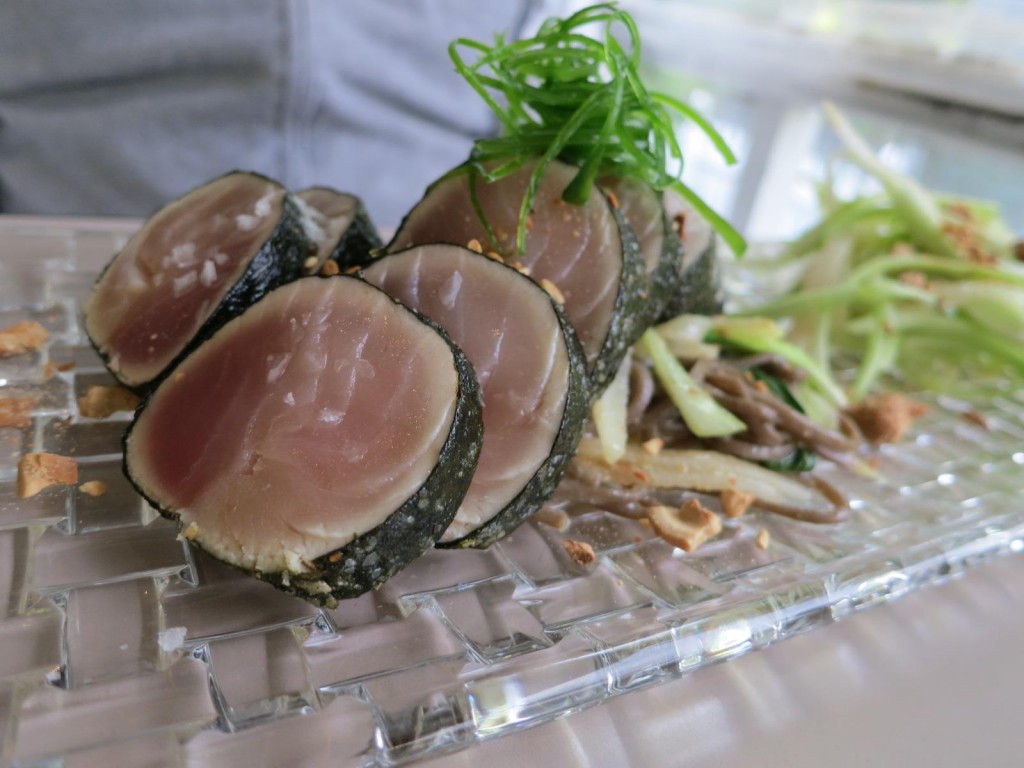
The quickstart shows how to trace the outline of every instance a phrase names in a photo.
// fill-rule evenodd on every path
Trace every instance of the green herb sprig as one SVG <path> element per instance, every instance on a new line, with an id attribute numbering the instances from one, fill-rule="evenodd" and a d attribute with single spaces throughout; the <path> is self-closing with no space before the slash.
<path id="1" fill-rule="evenodd" d="M 580 169 L 562 196 L 565 201 L 577 205 L 585 204 L 594 181 L 601 175 L 639 178 L 658 190 L 672 189 L 690 203 L 718 232 L 737 255 L 745 251 L 744 239 L 690 188 L 667 170 L 671 161 L 682 173 L 683 155 L 673 128 L 673 112 L 693 122 L 705 133 L 729 165 L 736 159 L 719 133 L 692 107 L 668 95 L 648 90 L 640 79 L 640 37 L 634 19 L 611 2 L 585 8 L 564 19 L 552 18 L 545 21 L 533 38 L 509 42 L 499 33 L 491 45 L 460 37 L 448 49 L 456 70 L 492 109 L 502 126 L 502 136 L 476 141 L 470 158 L 476 170 L 488 183 L 505 177 L 539 157 L 519 212 L 517 250 L 524 252 L 528 217 L 542 177 L 551 160 L 560 159 Z M 603 30 L 602 40 L 586 35 L 587 28 Z"/>

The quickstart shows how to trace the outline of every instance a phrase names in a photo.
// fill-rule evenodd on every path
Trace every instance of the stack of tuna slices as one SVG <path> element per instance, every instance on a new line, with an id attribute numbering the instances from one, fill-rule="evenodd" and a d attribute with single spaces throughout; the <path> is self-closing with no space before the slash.
<path id="1" fill-rule="evenodd" d="M 659 194 L 639 183 L 605 179 L 583 207 L 560 199 L 576 169 L 555 161 L 546 170 L 529 220 L 525 251 L 515 249 L 516 222 L 532 167 L 488 185 L 468 165 L 442 178 L 406 217 L 390 245 L 383 246 L 358 198 L 321 187 L 294 194 L 268 178 L 240 171 L 212 180 L 156 213 L 106 267 L 86 306 L 86 332 L 116 378 L 144 397 L 125 439 L 125 471 L 134 486 L 196 545 L 219 559 L 314 603 L 329 605 L 378 586 L 430 547 L 485 547 L 514 530 L 553 494 L 578 443 L 591 406 L 643 330 L 667 311 L 708 309 L 715 301 L 713 238 L 688 220 L 686 248 L 679 241 L 681 218 L 667 215 Z"/>

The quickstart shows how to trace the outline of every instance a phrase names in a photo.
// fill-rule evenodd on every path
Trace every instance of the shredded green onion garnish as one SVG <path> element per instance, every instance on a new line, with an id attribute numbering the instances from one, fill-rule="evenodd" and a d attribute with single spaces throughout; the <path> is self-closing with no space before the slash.
<path id="1" fill-rule="evenodd" d="M 957 366 L 978 380 L 985 371 L 1012 378 L 1024 378 L 1024 269 L 1014 255 L 1014 237 L 994 203 L 939 195 L 883 164 L 849 121 L 831 104 L 824 111 L 850 159 L 880 182 L 883 192 L 846 201 L 827 188 L 823 197 L 825 215 L 821 222 L 790 244 L 782 254 L 783 261 L 806 259 L 807 267 L 799 285 L 788 293 L 742 312 L 758 318 L 794 318 L 794 332 L 811 350 L 810 378 L 824 394 L 841 394 L 829 372 L 837 353 L 854 353 L 860 360 L 849 393 L 855 401 L 869 394 L 883 375 L 892 373 L 910 382 L 945 365 L 948 383 Z"/>
<path id="2" fill-rule="evenodd" d="M 583 9 L 565 19 L 549 18 L 533 38 L 510 42 L 500 33 L 491 45 L 460 37 L 449 45 L 449 53 L 456 69 L 494 112 L 501 124 L 503 135 L 476 141 L 470 158 L 474 168 L 488 182 L 505 177 L 539 156 L 519 213 L 517 250 L 524 253 L 528 218 L 541 178 L 551 161 L 558 158 L 580 169 L 562 196 L 568 203 L 583 205 L 595 180 L 602 175 L 639 178 L 658 190 L 672 189 L 690 203 L 719 233 L 737 255 L 746 248 L 742 237 L 691 189 L 667 170 L 670 160 L 682 171 L 683 153 L 676 138 L 671 114 L 675 113 L 691 121 L 703 131 L 730 165 L 736 160 L 721 136 L 695 109 L 668 95 L 647 90 L 639 78 L 640 36 L 633 18 L 613 3 L 603 3 Z M 601 41 L 585 34 L 586 27 L 603 29 Z"/>

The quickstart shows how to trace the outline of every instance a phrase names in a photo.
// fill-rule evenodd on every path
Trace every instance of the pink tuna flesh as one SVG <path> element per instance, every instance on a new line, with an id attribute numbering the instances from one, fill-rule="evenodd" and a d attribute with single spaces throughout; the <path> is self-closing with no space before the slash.
<path id="1" fill-rule="evenodd" d="M 622 271 L 623 257 L 622 243 L 615 218 L 604 196 L 595 192 L 582 207 L 563 202 L 562 194 L 577 172 L 575 168 L 557 161 L 550 164 L 539 186 L 531 215 L 524 256 L 516 253 L 516 233 L 520 208 L 534 163 L 491 185 L 478 178 L 476 184 L 478 201 L 498 241 L 491 244 L 471 202 L 469 175 L 462 174 L 436 184 L 408 215 L 388 249 L 393 252 L 414 245 L 434 243 L 465 245 L 474 239 L 504 255 L 509 261 L 520 260 L 535 281 L 549 280 L 564 297 L 564 309 L 580 339 L 590 365 L 594 365 L 610 330 Z"/>
<path id="2" fill-rule="evenodd" d="M 450 541 L 461 538 L 487 522 L 511 502 L 538 471 L 551 452 L 562 423 L 568 390 L 569 359 L 559 322 L 547 295 L 518 273 L 486 257 L 460 247 L 437 245 L 415 248 L 383 258 L 365 269 L 364 278 L 438 323 L 464 352 L 475 369 L 483 394 L 484 437 L 479 461 L 469 490 L 455 518 L 441 540 Z"/>
<path id="3" fill-rule="evenodd" d="M 318 239 L 317 266 L 322 265 L 327 259 L 343 235 L 351 225 L 357 213 L 359 202 L 354 196 L 323 187 L 315 187 L 297 193 L 297 197 L 309 206 L 321 217 L 318 223 L 323 229 L 323 236 Z"/>
<path id="4" fill-rule="evenodd" d="M 135 424 L 126 452 L 134 481 L 160 506 L 179 513 L 187 536 L 228 562 L 251 570 L 301 572 L 306 562 L 341 547 L 383 522 L 423 485 L 437 461 L 453 424 L 458 385 L 453 353 L 440 335 L 379 290 L 355 279 L 311 277 L 276 290 L 228 324 L 189 357 L 161 384 Z"/>
<path id="5" fill-rule="evenodd" d="M 251 174 L 235 173 L 213 181 L 156 213 L 129 241 L 102 276 L 85 307 L 87 332 L 109 361 L 110 368 L 128 385 L 142 384 L 156 377 L 188 344 L 244 272 L 248 264 L 279 223 L 285 191 L 278 184 Z"/>

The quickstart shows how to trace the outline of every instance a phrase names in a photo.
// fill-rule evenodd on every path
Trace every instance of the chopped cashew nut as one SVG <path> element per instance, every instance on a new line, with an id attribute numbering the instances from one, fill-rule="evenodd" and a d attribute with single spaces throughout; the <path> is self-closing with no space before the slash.
<path id="1" fill-rule="evenodd" d="M 743 515 L 749 508 L 755 500 L 754 495 L 731 488 L 721 490 L 720 496 L 723 513 L 730 518 L 737 518 Z"/>
<path id="2" fill-rule="evenodd" d="M 97 385 L 89 387 L 85 395 L 78 400 L 80 415 L 90 418 L 105 418 L 119 411 L 134 411 L 140 399 L 135 394 L 120 386 L 111 386 Z"/>
<path id="3" fill-rule="evenodd" d="M 894 443 L 899 441 L 913 422 L 927 411 L 927 406 L 898 393 L 882 393 L 869 396 L 846 411 L 861 430 L 868 441 L 875 443 Z"/>
<path id="4" fill-rule="evenodd" d="M 0 331 L 0 358 L 15 356 L 38 349 L 48 340 L 48 333 L 44 327 L 35 321 L 26 321 L 9 326 Z"/>
<path id="5" fill-rule="evenodd" d="M 662 438 L 654 437 L 642 443 L 643 450 L 650 455 L 655 456 L 659 454 L 664 446 L 665 442 Z"/>
<path id="6" fill-rule="evenodd" d="M 755 545 L 762 550 L 766 550 L 770 543 L 770 534 L 767 529 L 761 528 L 758 533 L 755 540 Z"/>
<path id="7" fill-rule="evenodd" d="M 104 495 L 107 490 L 107 486 L 105 482 L 98 480 L 92 480 L 84 483 L 79 486 L 80 491 L 90 496 L 97 497 Z"/>
<path id="8" fill-rule="evenodd" d="M 648 509 L 647 514 L 654 530 L 661 538 L 687 552 L 692 552 L 708 540 L 719 534 L 722 529 L 721 519 L 713 512 L 704 507 L 697 499 L 689 499 L 679 508 L 664 506 L 655 506 Z"/>
<path id="9" fill-rule="evenodd" d="M 28 397 L 2 397 L 0 401 L 0 427 L 24 428 L 31 425 L 31 411 L 38 401 L 38 398 Z"/>
<path id="10" fill-rule="evenodd" d="M 28 498 L 53 485 L 74 485 L 78 480 L 77 463 L 73 458 L 45 453 L 24 454 L 19 461 L 17 483 L 17 494 L 19 498 Z"/>
<path id="11" fill-rule="evenodd" d="M 591 545 L 587 543 L 571 539 L 567 539 L 562 543 L 570 558 L 578 565 L 585 566 L 592 564 L 596 559 L 596 555 Z"/>

